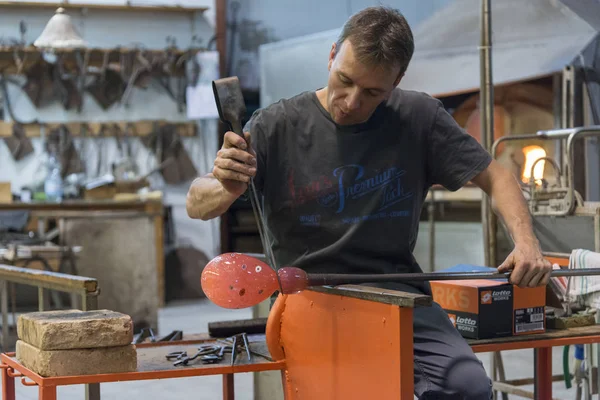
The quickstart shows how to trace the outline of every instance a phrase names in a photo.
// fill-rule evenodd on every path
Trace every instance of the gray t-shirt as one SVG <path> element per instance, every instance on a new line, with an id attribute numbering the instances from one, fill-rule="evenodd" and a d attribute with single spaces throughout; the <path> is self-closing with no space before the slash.
<path id="1" fill-rule="evenodd" d="M 396 89 L 387 102 L 381 103 L 367 123 L 351 126 L 338 126 L 319 102 L 315 92 L 304 92 L 292 98 L 279 101 L 254 113 L 244 129 L 251 132 L 253 146 L 257 154 L 257 175 L 254 183 L 264 196 L 264 209 L 278 267 L 293 265 L 310 272 L 351 273 L 393 273 L 422 271 L 412 254 L 417 238 L 419 220 L 424 200 L 431 185 L 440 184 L 452 191 L 456 191 L 489 165 L 491 157 L 474 138 L 465 132 L 444 109 L 440 101 L 422 93 Z M 415 284 L 422 288 L 429 292 L 428 285 Z"/>

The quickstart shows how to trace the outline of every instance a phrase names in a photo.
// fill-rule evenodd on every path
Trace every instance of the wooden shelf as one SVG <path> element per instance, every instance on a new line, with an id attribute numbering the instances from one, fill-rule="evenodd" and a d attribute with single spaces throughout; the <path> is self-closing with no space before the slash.
<path id="1" fill-rule="evenodd" d="M 197 12 L 203 12 L 209 9 L 208 7 L 193 7 L 171 6 L 160 5 L 156 6 L 146 5 L 131 6 L 133 5 L 99 4 L 85 4 L 73 2 L 38 2 L 6 1 L 0 1 L 0 7 L 29 8 L 46 8 L 55 9 L 61 7 L 68 9 L 90 9 L 115 11 L 152 12 L 176 12 L 180 13 Z"/>
<path id="2" fill-rule="evenodd" d="M 50 130 L 55 129 L 64 124 L 73 136 L 79 136 L 83 126 L 87 127 L 87 134 L 90 136 L 99 136 L 102 126 L 107 127 L 105 135 L 109 136 L 111 131 L 110 128 L 116 125 L 121 129 L 121 132 L 125 133 L 125 129 L 128 125 L 133 127 L 127 132 L 132 136 L 146 136 L 154 131 L 155 125 L 162 126 L 167 124 L 176 126 L 179 136 L 191 137 L 196 135 L 197 131 L 197 125 L 193 122 L 172 122 L 160 120 L 161 121 L 137 121 L 93 122 L 87 123 L 83 122 L 55 123 L 31 124 L 23 125 L 27 137 L 39 137 L 42 124 L 46 129 L 45 133 L 48 134 Z M 13 135 L 13 122 L 0 122 L 0 138 L 5 137 L 9 137 Z"/>

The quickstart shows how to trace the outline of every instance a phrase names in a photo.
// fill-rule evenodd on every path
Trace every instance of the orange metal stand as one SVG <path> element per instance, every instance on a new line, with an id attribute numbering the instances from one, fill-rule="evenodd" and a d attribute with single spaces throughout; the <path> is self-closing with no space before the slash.
<path id="1" fill-rule="evenodd" d="M 414 389 L 412 312 L 415 306 L 427 306 L 431 301 L 430 297 L 358 286 L 344 286 L 334 289 L 321 289 L 307 290 L 297 294 L 279 296 L 270 313 L 267 324 L 267 345 L 274 360 L 285 361 L 285 368 L 282 372 L 283 387 L 286 400 L 363 399 L 367 398 L 386 399 L 412 399 Z M 475 352 L 491 352 L 520 349 L 536 349 L 534 392 L 536 399 L 552 400 L 552 347 L 573 344 L 600 343 L 600 325 L 528 335 L 492 339 L 467 341 Z"/>
<path id="2" fill-rule="evenodd" d="M 92 375 L 52 377 L 43 377 L 23 366 L 16 359 L 14 353 L 0 353 L 0 368 L 2 372 L 2 400 L 15 400 L 15 378 L 21 378 L 21 383 L 28 386 L 38 386 L 38 400 L 56 400 L 57 386 L 127 381 L 178 378 L 197 376 L 223 375 L 223 400 L 234 400 L 233 383 L 233 374 L 238 373 L 280 370 L 284 368 L 285 363 L 281 361 L 272 362 L 258 356 L 254 356 L 252 361 L 248 361 L 245 354 L 238 355 L 234 366 L 225 358 L 221 364 L 202 364 L 198 362 L 191 363 L 187 366 L 173 366 L 173 361 L 166 360 L 165 355 L 173 351 L 185 349 L 191 356 L 198 347 L 188 341 L 179 343 L 175 342 L 138 345 L 138 368 L 136 372 Z M 206 343 L 206 341 L 200 341 L 197 343 Z"/>
<path id="3" fill-rule="evenodd" d="M 431 304 L 431 297 L 364 287 L 346 286 L 335 289 L 306 290 L 298 294 L 279 296 L 270 313 L 267 325 L 267 345 L 273 358 L 286 363 L 283 379 L 286 400 L 310 399 L 314 400 L 337 399 L 412 399 L 414 390 L 413 373 L 413 307 L 419 303 L 426 306 Z"/>

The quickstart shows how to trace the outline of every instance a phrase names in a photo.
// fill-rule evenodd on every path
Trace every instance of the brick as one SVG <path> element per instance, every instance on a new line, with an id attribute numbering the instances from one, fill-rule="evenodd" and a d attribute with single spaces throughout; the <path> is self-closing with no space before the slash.
<path id="1" fill-rule="evenodd" d="M 124 346 L 133 342 L 133 325 L 131 317 L 125 314 L 107 310 L 82 311 L 78 310 L 60 310 L 29 313 L 20 316 L 17 325 L 17 335 L 19 339 L 41 350 L 58 350 L 90 348 Z"/>
<path id="2" fill-rule="evenodd" d="M 134 345 L 88 349 L 54 350 L 41 350 L 18 339 L 16 346 L 16 358 L 24 366 L 44 377 L 66 376 L 132 372 L 137 370 L 137 353 Z"/>

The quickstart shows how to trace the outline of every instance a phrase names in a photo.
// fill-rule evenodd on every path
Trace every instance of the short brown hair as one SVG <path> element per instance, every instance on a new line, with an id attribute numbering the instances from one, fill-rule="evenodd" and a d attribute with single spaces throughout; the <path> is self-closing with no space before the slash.
<path id="1" fill-rule="evenodd" d="M 383 6 L 366 8 L 351 16 L 344 25 L 336 43 L 337 50 L 346 39 L 350 39 L 359 61 L 368 65 L 382 65 L 388 67 L 400 67 L 400 73 L 405 73 L 414 51 L 414 41 L 411 29 L 406 19 L 398 10 Z"/>

